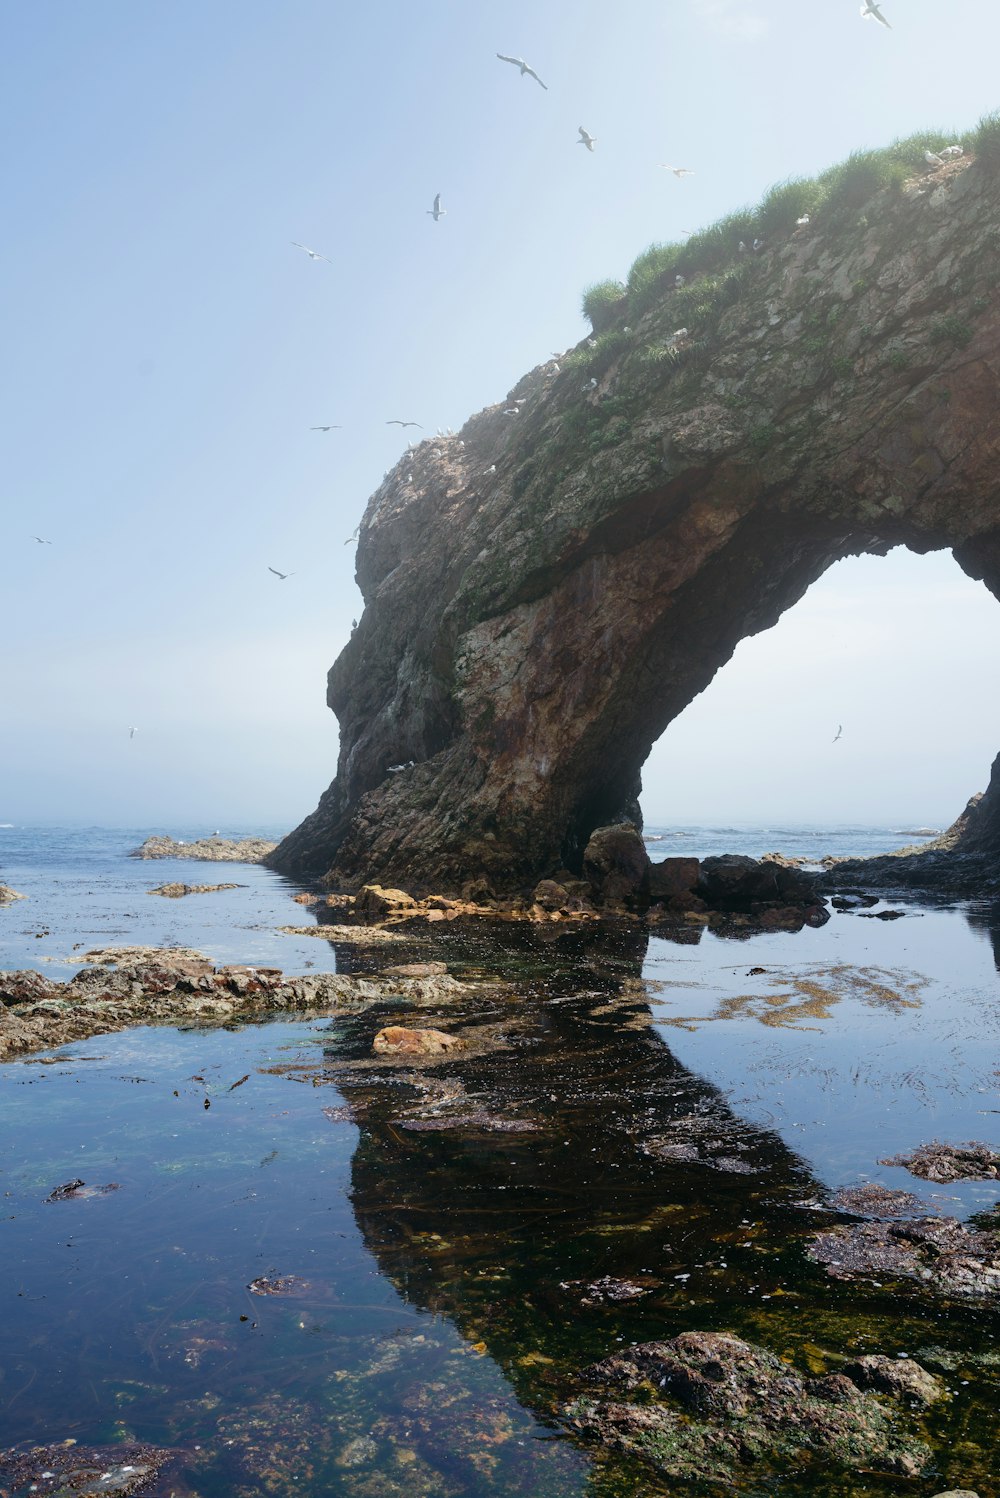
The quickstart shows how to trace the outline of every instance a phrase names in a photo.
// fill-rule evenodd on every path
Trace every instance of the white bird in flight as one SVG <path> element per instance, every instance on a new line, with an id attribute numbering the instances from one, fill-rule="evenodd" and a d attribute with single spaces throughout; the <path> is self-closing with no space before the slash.
<path id="1" fill-rule="evenodd" d="M 269 566 L 266 568 L 281 580 L 285 580 L 289 577 L 296 574 L 292 573 L 283 573 Z"/>
<path id="2" fill-rule="evenodd" d="M 433 201 L 433 205 L 432 209 L 425 211 L 437 222 L 441 217 L 446 216 L 446 211 L 441 206 L 441 194 L 437 193 Z"/>
<path id="3" fill-rule="evenodd" d="M 833 743 L 837 742 L 840 738 L 842 734 L 842 725 L 838 725 L 837 732 L 833 741 Z"/>
<path id="4" fill-rule="evenodd" d="M 334 424 L 330 425 L 320 425 L 311 427 L 310 430 L 316 431 L 327 432 L 334 430 L 339 430 L 344 429 L 338 424 Z"/>
<path id="5" fill-rule="evenodd" d="M 298 242 L 291 242 L 293 246 L 302 249 L 312 260 L 316 261 L 320 260 L 332 264 L 332 262 L 325 256 Z"/>
<path id="6" fill-rule="evenodd" d="M 130 725 L 128 729 L 129 735 L 130 740 L 134 738 L 135 734 L 139 731 L 137 727 Z"/>
<path id="7" fill-rule="evenodd" d="M 593 152 L 596 142 L 596 138 L 591 135 L 583 126 L 578 126 L 580 140 L 576 143 L 583 144 L 587 147 L 588 151 Z"/>
<path id="8" fill-rule="evenodd" d="M 679 179 L 694 174 L 693 169 L 689 169 L 682 167 L 677 167 L 669 164 L 657 163 L 658 167 L 670 171 Z"/>
<path id="9" fill-rule="evenodd" d="M 42 544 L 46 544 L 50 545 L 53 544 L 51 540 L 35 535 L 31 536 L 37 543 Z"/>
<path id="10" fill-rule="evenodd" d="M 521 58 L 509 56 L 504 54 L 496 53 L 498 59 L 519 67 L 522 77 L 525 75 L 531 76 L 542 88 L 547 90 L 547 85 L 543 82 L 535 71 Z"/>
<path id="11" fill-rule="evenodd" d="M 875 19 L 881 23 L 886 29 L 892 29 L 890 24 L 883 15 L 877 0 L 865 0 L 865 4 L 861 7 L 860 14 L 864 19 Z"/>
<path id="12" fill-rule="evenodd" d="M 412 427 L 423 429 L 422 426 L 414 421 L 405 421 L 398 419 L 390 419 L 384 424 L 394 425 L 398 425 L 403 428 Z"/>

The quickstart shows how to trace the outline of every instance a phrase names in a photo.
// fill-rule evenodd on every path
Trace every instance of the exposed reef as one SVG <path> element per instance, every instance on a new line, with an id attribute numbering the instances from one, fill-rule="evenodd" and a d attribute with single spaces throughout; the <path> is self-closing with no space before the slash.
<path id="1" fill-rule="evenodd" d="M 164 835 L 148 837 L 137 849 L 132 850 L 129 856 L 149 860 L 172 858 L 216 862 L 262 863 L 275 849 L 278 844 L 261 838 L 227 839 L 214 836 L 187 843 Z"/>
<path id="2" fill-rule="evenodd" d="M 496 890 L 526 888 L 561 866 L 578 873 L 593 829 L 625 818 L 639 825 L 640 770 L 654 742 L 748 636 L 770 627 L 838 559 L 904 545 L 919 553 L 949 547 L 965 571 L 1000 595 L 1000 183 L 992 155 L 958 161 L 768 236 L 760 254 L 731 252 L 731 265 L 687 266 L 685 286 L 664 275 L 657 296 L 621 302 L 599 337 L 583 341 L 558 367 L 538 366 L 499 403 L 471 418 L 457 436 L 425 440 L 393 469 L 369 501 L 360 529 L 356 574 L 366 603 L 361 620 L 329 674 L 328 701 L 341 723 L 338 775 L 316 809 L 267 859 L 278 870 L 355 888 L 365 880 L 448 890 L 482 874 Z M 977 819 L 977 848 L 993 854 L 1000 834 L 1000 787 L 993 786 Z"/>
<path id="3" fill-rule="evenodd" d="M 89 954 L 90 961 L 67 983 L 53 982 L 34 970 L 0 972 L 0 1060 L 140 1024 L 189 1022 L 216 1025 L 283 1012 L 310 1011 L 317 1014 L 362 1009 L 396 995 L 415 1004 L 448 1003 L 469 987 L 446 975 L 388 978 L 331 974 L 288 977 L 278 969 L 231 964 L 217 967 L 201 954 L 184 949 L 113 948 Z"/>

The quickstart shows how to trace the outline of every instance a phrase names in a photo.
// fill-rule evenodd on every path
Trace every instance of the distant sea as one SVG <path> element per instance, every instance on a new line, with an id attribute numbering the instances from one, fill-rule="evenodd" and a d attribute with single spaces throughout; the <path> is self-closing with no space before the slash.
<path id="1" fill-rule="evenodd" d="M 125 828 L 0 825 L 0 880 L 28 898 L 0 909 L 0 968 L 42 967 L 55 976 L 78 965 L 77 951 L 108 945 L 189 946 L 218 960 L 277 966 L 287 971 L 334 967 L 334 952 L 325 942 L 281 932 L 280 927 L 312 923 L 293 897 L 302 887 L 263 866 L 169 860 L 146 861 L 127 857 L 152 833 L 165 833 L 188 842 L 213 834 L 214 827 L 187 825 Z M 778 825 L 646 826 L 647 847 L 654 862 L 669 856 L 739 853 L 757 857 L 770 851 L 817 861 L 826 855 L 861 856 L 889 852 L 932 835 L 937 829 L 915 823 L 895 827 Z M 176 900 L 149 897 L 151 888 L 172 882 L 234 884 L 240 888 Z M 279 840 L 286 828 L 259 825 L 219 827 L 222 837 L 258 836 Z"/>

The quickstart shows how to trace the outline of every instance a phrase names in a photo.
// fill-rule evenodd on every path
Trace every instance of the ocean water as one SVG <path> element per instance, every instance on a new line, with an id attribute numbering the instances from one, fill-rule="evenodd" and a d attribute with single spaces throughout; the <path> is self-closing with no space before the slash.
<path id="1" fill-rule="evenodd" d="M 935 1138 L 1000 1143 L 1000 912 L 967 901 L 950 907 L 907 902 L 892 922 L 837 911 L 823 928 L 728 937 L 696 927 L 667 934 L 620 928 L 433 926 L 361 958 L 369 967 L 438 958 L 456 975 L 498 977 L 503 985 L 417 1014 L 401 994 L 366 1012 L 235 1026 L 141 1027 L 0 1065 L 0 1446 L 143 1441 L 171 1447 L 178 1464 L 167 1485 L 152 1491 L 215 1498 L 425 1498 L 665 1498 L 700 1492 L 576 1440 L 561 1415 L 586 1365 L 623 1345 L 693 1329 L 733 1331 L 816 1373 L 859 1353 L 910 1354 L 944 1375 L 952 1391 L 927 1428 L 935 1463 L 913 1492 L 965 1487 L 1000 1498 L 998 1311 L 992 1304 L 946 1303 L 908 1282 L 834 1282 L 803 1253 L 812 1232 L 838 1220 L 829 1199 L 835 1188 L 871 1180 L 912 1191 L 926 1211 L 966 1218 L 997 1203 L 997 1181 L 934 1185 L 880 1160 Z M 280 933 L 279 926 L 313 924 L 292 883 L 257 867 L 127 859 L 149 830 L 108 831 L 0 829 L 0 878 L 30 898 L 0 911 L 0 967 L 32 966 L 61 977 L 85 946 L 139 942 L 190 945 L 227 960 L 354 967 L 358 948 Z M 373 1060 L 374 1032 L 394 1022 L 456 1028 L 485 1042 L 422 1072 Z M 747 1481 L 753 1498 L 895 1498 L 899 1479 L 815 1469 Z M 670 841 L 692 851 L 807 852 L 803 828 L 686 829 Z M 884 850 L 910 829 L 830 829 L 815 835 L 816 854 Z M 241 889 L 166 902 L 148 889 L 170 880 L 242 883 Z M 619 1303 L 592 1292 L 609 1277 L 641 1284 L 642 1298 Z M 94 1195 L 51 1201 L 54 1188 L 77 1179 Z M 657 1145 L 690 1138 L 707 1142 L 686 1159 Z M 285 1282 L 284 1294 L 256 1294 L 260 1276 Z"/>

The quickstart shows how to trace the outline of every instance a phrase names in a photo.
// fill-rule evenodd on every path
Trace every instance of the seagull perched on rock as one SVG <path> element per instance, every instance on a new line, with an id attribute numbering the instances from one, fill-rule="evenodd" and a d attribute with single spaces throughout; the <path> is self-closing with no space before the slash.
<path id="1" fill-rule="evenodd" d="M 583 144 L 587 147 L 588 151 L 593 152 L 596 140 L 582 125 L 578 127 L 579 133 L 579 137 L 578 144 Z"/>
<path id="2" fill-rule="evenodd" d="M 926 148 L 923 153 L 925 163 L 933 169 L 943 166 L 945 164 L 943 157 Z"/>
<path id="3" fill-rule="evenodd" d="M 296 574 L 293 573 L 285 574 L 269 566 L 266 568 L 281 580 L 285 580 L 289 577 Z"/>
<path id="4" fill-rule="evenodd" d="M 425 211 L 437 222 L 441 217 L 446 216 L 446 211 L 441 206 L 441 194 L 437 193 L 433 201 L 433 205 L 431 209 Z"/>
<path id="5" fill-rule="evenodd" d="M 405 421 L 398 419 L 390 419 L 384 424 L 394 425 L 398 425 L 402 428 L 415 427 L 422 429 L 422 425 L 413 421 Z"/>
<path id="6" fill-rule="evenodd" d="M 298 242 L 291 242 L 293 246 L 301 249 L 309 256 L 311 260 L 318 261 L 322 261 L 332 264 L 332 262 L 325 256 Z"/>
<path id="7" fill-rule="evenodd" d="M 415 767 L 415 761 L 411 759 L 410 761 L 400 763 L 388 766 L 387 769 L 388 773 L 393 774 Z"/>
<path id="8" fill-rule="evenodd" d="M 681 289 L 686 283 L 686 279 L 683 275 L 679 273 L 675 275 L 674 282 L 675 289 Z"/>
<path id="9" fill-rule="evenodd" d="M 311 427 L 310 430 L 316 431 L 327 432 L 335 429 L 339 430 L 344 428 L 337 424 L 333 424 L 331 425 L 319 425 Z"/>
<path id="10" fill-rule="evenodd" d="M 498 59 L 514 65 L 518 66 L 522 77 L 525 75 L 531 76 L 542 88 L 547 90 L 547 85 L 545 85 L 536 72 L 521 58 L 509 56 L 504 54 L 496 53 Z"/>
<path id="11" fill-rule="evenodd" d="M 810 215 L 805 214 L 796 219 L 796 226 L 801 227 L 809 225 L 810 221 Z"/>
<path id="12" fill-rule="evenodd" d="M 887 29 L 892 29 L 890 24 L 882 13 L 879 5 L 876 0 L 865 0 L 865 4 L 861 7 L 860 14 L 864 19 L 874 19 L 878 21 Z"/>
<path id="13" fill-rule="evenodd" d="M 694 174 L 693 169 L 686 169 L 688 168 L 674 166 L 670 164 L 658 163 L 658 167 L 672 172 L 678 179 Z"/>
<path id="14" fill-rule="evenodd" d="M 942 150 L 939 154 L 944 158 L 956 158 L 964 155 L 964 148 L 959 144 L 952 144 Z"/>

